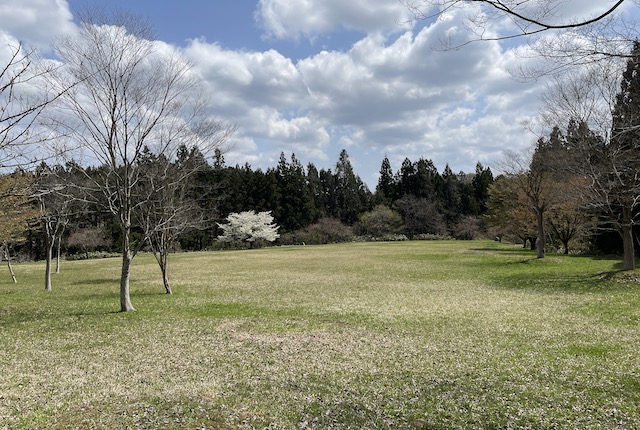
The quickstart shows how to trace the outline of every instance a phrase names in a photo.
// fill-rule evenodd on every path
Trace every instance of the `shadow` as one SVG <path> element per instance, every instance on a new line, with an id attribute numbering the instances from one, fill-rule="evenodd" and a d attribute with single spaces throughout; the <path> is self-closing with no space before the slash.
<path id="1" fill-rule="evenodd" d="M 99 278 L 97 279 L 92 279 L 80 281 L 76 281 L 69 284 L 74 285 L 91 286 L 95 285 L 105 285 L 110 284 L 119 285 L 119 279 L 111 278 Z"/>
<path id="2" fill-rule="evenodd" d="M 469 250 L 474 251 L 490 252 L 497 253 L 520 253 L 535 252 L 535 250 L 531 250 L 527 247 L 528 248 L 524 248 L 515 246 L 512 248 L 499 248 L 483 247 L 469 248 Z"/>

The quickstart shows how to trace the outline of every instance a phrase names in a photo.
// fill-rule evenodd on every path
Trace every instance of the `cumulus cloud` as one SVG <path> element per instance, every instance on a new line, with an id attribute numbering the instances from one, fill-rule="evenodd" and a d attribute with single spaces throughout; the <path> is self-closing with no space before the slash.
<path id="1" fill-rule="evenodd" d="M 184 48 L 160 43 L 162 50 L 178 50 L 196 61 L 195 72 L 203 77 L 212 115 L 239 125 L 225 158 L 229 164 L 249 164 L 263 168 L 275 165 L 281 152 L 294 153 L 304 162 L 311 161 L 321 165 L 336 159 L 341 149 L 347 147 L 354 166 L 372 186 L 384 154 L 388 155 L 397 170 L 405 156 L 415 161 L 421 157 L 432 159 L 440 170 L 448 162 L 454 170 L 472 171 L 478 160 L 489 166 L 496 164 L 505 148 L 524 149 L 535 140 L 521 125 L 536 113 L 537 95 L 543 83 L 519 83 L 509 75 L 523 60 L 514 53 L 513 46 L 491 42 L 471 43 L 458 50 L 442 51 L 442 41 L 447 38 L 455 44 L 461 44 L 473 37 L 465 28 L 468 16 L 478 10 L 454 10 L 442 19 L 413 28 L 400 25 L 410 19 L 409 11 L 397 0 L 331 0 L 319 1 L 297 0 L 258 0 L 255 17 L 270 38 L 293 39 L 331 34 L 338 38 L 342 30 L 354 30 L 362 34 L 356 42 L 345 48 L 316 51 L 295 60 L 274 49 L 256 50 L 229 50 L 214 41 L 193 38 Z M 14 37 L 45 43 L 57 34 L 74 30 L 66 1 L 34 0 L 15 0 L 20 7 L 0 8 L 0 26 Z M 488 31 L 500 32 L 504 23 L 496 22 Z M 598 0 L 584 0 L 593 8 L 599 4 Z"/>
<path id="2" fill-rule="evenodd" d="M 472 170 L 478 160 L 491 165 L 505 147 L 524 148 L 534 139 L 523 130 L 522 123 L 530 118 L 536 102 L 535 85 L 516 82 L 508 72 L 521 60 L 512 51 L 505 49 L 496 41 L 469 45 L 460 50 L 441 51 L 442 38 L 449 34 L 467 41 L 470 36 L 462 30 L 468 11 L 455 11 L 442 20 L 434 22 L 419 30 L 386 35 L 379 32 L 366 35 L 345 51 L 322 51 L 294 62 L 277 51 L 231 51 L 202 39 L 193 40 L 184 50 L 187 55 L 198 60 L 197 70 L 206 79 L 215 114 L 238 124 L 237 145 L 227 158 L 265 163 L 276 160 L 280 152 L 295 152 L 300 159 L 313 161 L 332 159 L 342 146 L 353 152 L 354 164 L 375 173 L 385 153 L 398 167 L 405 156 L 415 160 L 421 157 L 430 158 L 441 168 L 448 162 L 455 169 Z M 336 13 L 342 9 L 329 2 L 320 7 Z M 262 0 L 261 7 L 278 5 L 277 1 Z M 395 7 L 395 2 L 383 2 L 388 7 Z M 299 3 L 302 10 L 311 4 Z"/>
<path id="3" fill-rule="evenodd" d="M 0 32 L 4 32 L 19 40 L 41 48 L 49 47 L 58 35 L 72 33 L 75 28 L 73 17 L 65 0 L 23 0 L 3 2 L 0 6 Z"/>
<path id="4" fill-rule="evenodd" d="M 368 34 L 382 32 L 382 33 L 399 31 L 412 17 L 407 8 L 397 1 L 379 0 L 326 0 L 320 1 L 298 0 L 260 0 L 255 15 L 268 36 L 281 39 L 289 38 L 312 37 L 319 34 L 341 29 L 346 29 L 360 31 Z"/>

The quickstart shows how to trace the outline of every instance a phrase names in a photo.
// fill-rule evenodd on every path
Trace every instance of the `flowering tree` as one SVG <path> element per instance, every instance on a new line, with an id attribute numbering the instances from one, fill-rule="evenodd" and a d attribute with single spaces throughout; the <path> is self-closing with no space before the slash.
<path id="1" fill-rule="evenodd" d="M 256 241 L 267 241 L 272 242 L 280 236 L 277 232 L 279 227 L 273 223 L 273 217 L 269 211 L 262 212 L 248 211 L 237 213 L 232 213 L 228 215 L 226 224 L 218 224 L 223 231 L 222 235 L 218 236 L 218 241 L 233 243 L 248 243 L 251 249 Z"/>

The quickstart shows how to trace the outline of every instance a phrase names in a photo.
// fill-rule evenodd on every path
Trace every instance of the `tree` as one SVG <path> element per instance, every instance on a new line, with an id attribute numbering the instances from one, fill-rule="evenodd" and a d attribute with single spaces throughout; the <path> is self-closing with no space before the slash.
<path id="1" fill-rule="evenodd" d="M 473 177 L 472 182 L 473 191 L 479 212 L 482 214 L 486 212 L 487 208 L 487 204 L 489 197 L 489 188 L 494 180 L 492 170 L 488 167 L 484 168 L 482 164 L 479 161 L 476 166 L 475 176 Z"/>
<path id="2" fill-rule="evenodd" d="M 211 142 L 211 132 L 220 130 L 217 122 L 205 116 L 198 76 L 191 72 L 191 64 L 173 51 L 162 51 L 157 44 L 151 41 L 149 28 L 141 22 L 126 16 L 109 21 L 96 17 L 83 17 L 77 36 L 62 38 L 56 48 L 56 54 L 65 63 L 52 82 L 60 88 L 76 84 L 58 99 L 58 116 L 50 119 L 55 130 L 67 136 L 74 147 L 71 153 L 79 157 L 88 157 L 101 167 L 91 176 L 87 167 L 78 167 L 87 179 L 83 197 L 97 204 L 101 203 L 115 216 L 121 231 L 122 265 L 120 279 L 120 310 L 124 312 L 135 310 L 130 299 L 130 274 L 132 261 L 144 241 L 134 241 L 132 235 L 134 210 L 147 198 L 135 193 L 141 175 L 140 161 L 145 146 L 157 156 L 164 155 L 168 157 L 176 153 L 176 148 L 188 142 L 204 151 Z"/>
<path id="3" fill-rule="evenodd" d="M 403 227 L 402 219 L 401 215 L 397 212 L 384 205 L 378 205 L 375 208 L 360 215 L 359 220 L 359 226 L 362 234 L 372 236 L 376 238 L 382 238 L 385 236 L 397 234 L 401 232 Z"/>
<path id="4" fill-rule="evenodd" d="M 480 10 L 468 17 L 469 27 L 480 40 L 499 40 L 522 36 L 530 36 L 550 30 L 566 30 L 589 26 L 605 20 L 620 10 L 625 0 L 617 0 L 611 5 L 603 5 L 601 11 L 595 15 L 587 18 L 565 18 L 561 12 L 562 7 L 566 0 L 549 0 L 543 1 L 531 0 L 419 0 L 400 0 L 413 13 L 416 20 L 432 19 L 452 9 L 479 6 Z M 497 36 L 485 33 L 489 22 L 499 20 L 506 16 L 515 24 L 516 31 L 504 36 Z"/>
<path id="5" fill-rule="evenodd" d="M 33 201 L 33 179 L 31 174 L 21 171 L 17 171 L 13 173 L 0 176 L 0 256 L 4 257 L 7 263 L 10 274 L 14 283 L 17 282 L 11 263 L 11 259 L 10 250 L 12 246 L 25 240 L 25 233 L 29 230 L 33 228 L 39 214 Z"/>
<path id="6" fill-rule="evenodd" d="M 560 188 L 562 199 L 555 204 L 553 209 L 547 217 L 547 222 L 554 237 L 563 244 L 563 253 L 568 255 L 570 251 L 569 242 L 575 238 L 580 236 L 589 231 L 595 226 L 594 215 L 584 210 L 585 205 L 582 199 L 582 194 L 576 186 L 578 179 L 574 178 L 570 181 L 560 181 L 555 185 Z"/>
<path id="7" fill-rule="evenodd" d="M 487 205 L 487 210 L 486 219 L 488 224 L 497 230 L 497 234 L 501 238 L 505 236 L 514 236 L 522 242 L 525 248 L 528 240 L 533 250 L 537 241 L 537 236 L 536 219 L 533 212 L 528 205 L 528 199 L 520 189 L 517 179 L 512 175 L 500 175 L 491 185 L 489 189 L 489 199 Z"/>
<path id="8" fill-rule="evenodd" d="M 395 197 L 395 190 L 396 186 L 390 162 L 387 156 L 385 156 L 382 162 L 380 170 L 380 174 L 375 192 L 375 196 L 377 201 L 382 204 L 391 204 Z"/>
<path id="9" fill-rule="evenodd" d="M 264 241 L 271 242 L 275 241 L 279 236 L 277 231 L 279 227 L 273 223 L 273 217 L 270 212 L 265 212 L 246 211 L 238 213 L 231 213 L 226 217 L 227 224 L 218 224 L 223 231 L 223 234 L 218 236 L 218 240 L 222 242 L 241 244 L 247 242 L 252 249 L 256 242 Z"/>
<path id="10" fill-rule="evenodd" d="M 305 227 L 311 223 L 315 217 L 315 207 L 314 200 L 307 183 L 307 177 L 301 164 L 294 154 L 291 155 L 291 162 L 287 162 L 285 155 L 281 153 L 279 162 L 276 170 L 277 176 L 278 195 L 277 210 L 274 210 L 276 220 L 284 231 L 294 231 Z"/>
<path id="11" fill-rule="evenodd" d="M 172 294 L 168 273 L 169 254 L 180 235 L 191 230 L 206 228 L 207 222 L 204 211 L 192 197 L 192 190 L 197 186 L 194 182 L 196 174 L 208 168 L 208 164 L 198 149 L 194 147 L 189 151 L 185 146 L 178 149 L 178 156 L 176 162 L 170 162 L 164 155 L 156 156 L 146 149 L 140 161 L 141 172 L 140 179 L 136 193 L 146 196 L 138 199 L 142 202 L 134 211 L 134 219 L 141 228 L 161 271 L 166 294 Z"/>
<path id="12" fill-rule="evenodd" d="M 59 176 L 65 174 L 60 167 L 56 170 L 50 169 L 44 162 L 36 171 L 36 196 L 39 203 L 41 220 L 44 227 L 45 239 L 45 290 L 50 292 L 52 288 L 51 281 L 53 250 L 57 244 L 56 272 L 59 273 L 60 248 L 63 234 L 70 220 L 72 203 L 73 201 L 65 191 L 64 185 Z"/>
<path id="13" fill-rule="evenodd" d="M 394 207 L 402 216 L 405 228 L 406 235 L 411 239 L 420 234 L 429 234 L 440 235 L 446 233 L 446 226 L 442 215 L 438 209 L 438 204 L 429 199 L 415 197 L 411 195 L 407 195 L 398 200 L 394 203 Z"/>
<path id="14" fill-rule="evenodd" d="M 533 155 L 529 157 L 523 154 L 518 154 L 510 152 L 505 153 L 504 167 L 507 174 L 512 180 L 516 188 L 526 200 L 525 204 L 534 214 L 536 218 L 537 231 L 536 242 L 538 258 L 544 258 L 546 237 L 545 228 L 545 213 L 550 210 L 560 197 L 558 193 L 552 168 L 549 163 L 554 158 L 548 155 L 550 151 L 545 140 L 541 137 L 536 144 Z"/>
<path id="15" fill-rule="evenodd" d="M 586 75 L 587 82 L 595 82 L 601 90 L 581 98 L 575 95 L 575 89 L 581 87 L 580 80 L 574 79 L 557 81 L 548 96 L 543 117 L 562 126 L 567 117 L 561 114 L 565 110 L 567 114 L 578 113 L 579 117 L 570 117 L 564 146 L 561 153 L 556 152 L 552 158 L 561 162 L 556 171 L 565 171 L 565 179 L 573 184 L 581 193 L 585 207 L 602 220 L 601 227 L 616 230 L 622 239 L 624 268 L 629 271 L 635 267 L 635 252 L 633 227 L 637 221 L 640 199 L 640 103 L 640 44 L 636 42 L 619 80 L 617 92 L 613 96 L 611 74 Z M 560 99 L 557 110 L 547 109 L 554 99 Z M 591 125 L 599 130 L 593 131 Z M 605 125 L 608 121 L 609 130 Z"/>
<path id="16" fill-rule="evenodd" d="M 16 46 L 8 46 L 8 61 L 0 66 L 0 167 L 15 166 L 29 160 L 28 144 L 41 143 L 48 139 L 48 135 L 36 127 L 32 127 L 40 115 L 54 97 L 50 97 L 46 88 L 39 88 L 35 97 L 30 95 L 29 88 L 50 71 L 39 64 L 35 65 L 35 51 L 24 49 L 21 43 Z"/>
<path id="17" fill-rule="evenodd" d="M 335 202 L 336 214 L 342 221 L 348 225 L 352 225 L 357 219 L 358 214 L 371 208 L 371 194 L 369 190 L 359 177 L 354 172 L 347 151 L 343 149 L 336 164 L 335 175 Z"/>
<path id="18" fill-rule="evenodd" d="M 85 227 L 76 229 L 70 234 L 67 240 L 67 245 L 71 248 L 77 248 L 85 254 L 85 258 L 89 259 L 89 252 L 93 252 L 102 247 L 106 247 L 110 244 L 106 237 L 104 229 L 100 227 L 88 226 L 90 227 Z"/>

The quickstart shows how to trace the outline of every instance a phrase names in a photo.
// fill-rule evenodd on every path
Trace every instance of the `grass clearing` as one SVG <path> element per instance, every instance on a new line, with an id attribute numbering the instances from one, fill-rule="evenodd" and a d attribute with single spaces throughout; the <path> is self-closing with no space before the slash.
<path id="1" fill-rule="evenodd" d="M 640 312 L 638 272 L 621 272 L 618 260 L 556 255 L 538 261 L 531 252 L 496 242 L 440 242 L 365 243 L 174 255 L 170 263 L 175 295 L 165 296 L 154 257 L 142 255 L 135 259 L 132 277 L 132 301 L 138 312 L 117 314 L 119 259 L 63 262 L 62 273 L 54 276 L 52 294 L 43 292 L 43 263 L 16 265 L 18 285 L 9 284 L 5 275 L 0 286 L 0 429 L 123 429 L 382 428 L 405 429 L 496 428 L 640 428 L 640 359 L 638 355 Z"/>

